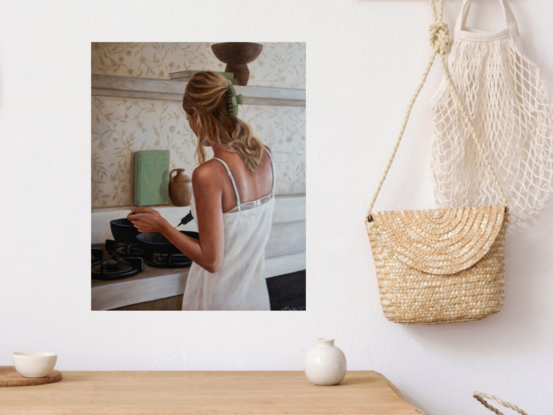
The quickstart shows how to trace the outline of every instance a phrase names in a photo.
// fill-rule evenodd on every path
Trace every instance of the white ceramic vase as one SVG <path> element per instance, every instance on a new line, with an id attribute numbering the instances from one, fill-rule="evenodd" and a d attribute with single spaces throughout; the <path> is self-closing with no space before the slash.
<path id="1" fill-rule="evenodd" d="M 334 346 L 334 339 L 329 339 L 319 338 L 315 346 L 309 350 L 306 356 L 305 363 L 305 373 L 308 379 L 316 385 L 325 386 L 336 385 L 342 381 L 346 373 L 347 368 L 345 355 L 338 347 Z"/>

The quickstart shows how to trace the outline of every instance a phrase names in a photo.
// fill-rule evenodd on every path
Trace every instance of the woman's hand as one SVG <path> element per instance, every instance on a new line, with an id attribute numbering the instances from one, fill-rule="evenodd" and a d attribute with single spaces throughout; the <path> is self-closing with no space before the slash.
<path id="1" fill-rule="evenodd" d="M 131 211 L 127 217 L 128 220 L 132 222 L 135 227 L 142 233 L 157 232 L 162 232 L 169 224 L 156 210 L 149 208 L 136 208 Z"/>

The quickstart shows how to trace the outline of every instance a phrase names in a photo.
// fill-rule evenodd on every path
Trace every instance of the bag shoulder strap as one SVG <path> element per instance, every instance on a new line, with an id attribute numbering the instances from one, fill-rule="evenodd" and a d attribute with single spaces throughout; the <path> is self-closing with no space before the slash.
<path id="1" fill-rule="evenodd" d="M 492 395 L 487 394 L 475 391 L 472 396 L 481 403 L 487 408 L 498 415 L 502 415 L 504 414 L 489 404 L 487 403 L 486 399 L 491 400 L 500 404 L 507 408 L 511 409 L 517 412 L 522 415 L 529 415 L 520 408 L 514 405 L 504 401 Z"/>
<path id="2" fill-rule="evenodd" d="M 448 27 L 442 20 L 443 10 L 443 0 L 438 0 L 437 5 L 434 0 L 429 0 L 433 14 L 434 20 L 430 27 L 430 41 L 433 51 L 424 71 L 422 78 L 413 95 L 408 105 L 402 124 L 391 155 L 386 166 L 383 174 L 371 201 L 366 213 L 366 219 L 369 223 L 373 220 L 371 214 L 375 203 L 395 156 L 407 125 L 412 108 L 426 80 L 435 58 L 439 53 L 442 68 L 445 79 L 457 106 L 462 115 L 465 124 L 469 131 L 472 138 L 490 176 L 500 195 L 503 205 L 507 208 L 507 201 L 504 193 L 477 136 L 473 125 L 454 85 L 446 63 L 445 56 L 451 50 L 451 44 Z"/>

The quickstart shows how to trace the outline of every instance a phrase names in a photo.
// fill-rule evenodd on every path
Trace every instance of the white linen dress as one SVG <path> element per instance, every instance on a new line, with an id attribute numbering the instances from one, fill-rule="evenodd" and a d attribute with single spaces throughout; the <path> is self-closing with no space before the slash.
<path id="1" fill-rule="evenodd" d="M 234 179 L 228 166 L 223 160 L 216 158 L 225 168 L 231 181 L 236 196 L 237 206 L 230 211 L 223 214 L 225 243 L 223 264 L 216 272 L 210 273 L 194 262 L 190 268 L 183 298 L 183 310 L 270 310 L 270 304 L 265 275 L 265 249 L 270 234 L 275 200 L 274 193 L 276 178 L 275 166 L 271 154 L 267 151 L 271 159 L 273 178 L 272 190 L 269 194 L 259 199 L 241 204 L 240 199 Z M 194 198 L 192 196 L 191 205 L 192 216 L 197 219 L 197 215 Z"/>

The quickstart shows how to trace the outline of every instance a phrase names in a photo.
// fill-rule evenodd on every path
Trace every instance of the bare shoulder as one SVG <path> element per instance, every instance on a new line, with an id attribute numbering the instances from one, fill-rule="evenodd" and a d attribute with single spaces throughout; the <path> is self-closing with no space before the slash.
<path id="1" fill-rule="evenodd" d="M 216 184 L 221 174 L 220 169 L 224 167 L 217 161 L 212 159 L 206 162 L 195 168 L 192 175 L 192 184 L 201 186 L 212 185 Z"/>
<path id="2" fill-rule="evenodd" d="M 273 154 L 271 149 L 266 145 L 264 145 L 265 149 L 272 155 Z"/>

